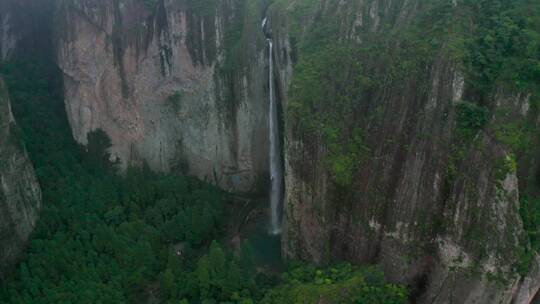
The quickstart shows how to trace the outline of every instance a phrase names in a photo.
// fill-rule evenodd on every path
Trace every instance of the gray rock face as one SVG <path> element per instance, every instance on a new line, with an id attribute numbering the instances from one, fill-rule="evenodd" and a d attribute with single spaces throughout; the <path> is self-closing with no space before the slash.
<path id="1" fill-rule="evenodd" d="M 50 24 L 52 19 L 54 4 L 54 0 L 42 0 L 38 1 L 26 0 L 4 0 L 0 2 L 0 61 L 16 58 L 21 58 L 27 55 L 37 59 L 37 57 L 51 59 L 51 48 L 52 36 Z"/>
<path id="2" fill-rule="evenodd" d="M 20 38 L 16 29 L 15 28 L 15 19 L 12 8 L 9 1 L 2 1 L 0 4 L 0 61 L 7 59 L 14 51 Z"/>
<path id="3" fill-rule="evenodd" d="M 5 86 L 0 78 L 0 280 L 4 275 L 4 271 L 15 263 L 20 257 L 23 252 L 38 217 L 41 204 L 41 191 L 32 166 L 27 156 L 26 152 L 17 135 L 17 127 L 11 113 L 9 100 Z"/>
<path id="4" fill-rule="evenodd" d="M 181 169 L 233 191 L 254 191 L 264 178 L 267 167 L 267 115 L 264 68 L 265 64 L 263 36 L 259 29 L 260 10 L 256 1 L 246 3 L 242 1 L 212 2 L 198 4 L 191 1 L 157 1 L 149 6 L 148 1 L 130 0 L 116 2 L 103 0 L 60 1 L 57 10 L 57 62 L 64 74 L 66 109 L 75 140 L 86 145 L 88 132 L 98 129 L 104 130 L 112 140 L 111 154 L 124 167 L 146 163 L 154 170 L 166 172 Z"/>
<path id="5" fill-rule="evenodd" d="M 286 257 L 313 261 L 321 264 L 343 259 L 359 263 L 377 263 L 382 265 L 388 278 L 411 286 L 416 300 L 420 303 L 529 303 L 540 286 L 536 264 L 528 275 L 518 275 L 513 267 L 519 261 L 518 250 L 524 232 L 519 212 L 519 175 L 513 170 L 500 170 L 511 162 L 509 149 L 495 138 L 494 132 L 480 131 L 473 140 L 475 144 L 461 152 L 460 161 L 455 163 L 453 148 L 457 137 L 456 122 L 456 105 L 467 98 L 465 80 L 457 63 L 441 50 L 428 61 L 412 66 L 402 75 L 393 67 L 419 54 L 407 53 L 407 41 L 388 42 L 379 38 L 404 29 L 422 12 L 422 1 L 315 1 L 311 9 L 291 14 L 300 1 L 278 2 L 269 9 L 279 67 L 284 108 L 299 107 L 291 104 L 288 89 L 295 72 L 290 62 L 304 54 L 291 47 L 291 31 L 296 30 L 295 43 L 299 44 L 311 29 L 330 20 L 339 30 L 334 41 L 357 41 L 357 47 L 373 46 L 373 42 L 389 47 L 370 54 L 368 47 L 359 60 L 367 72 L 367 76 L 384 85 L 374 85 L 352 97 L 356 103 L 342 118 L 346 130 L 359 128 L 363 130 L 367 153 L 352 174 L 351 184 L 345 188 L 335 183 L 328 162 L 332 148 L 323 139 L 323 130 L 301 132 L 297 115 L 285 115 L 286 196 L 284 209 L 283 252 Z M 494 104 L 501 108 L 510 109 L 514 120 L 526 119 L 527 99 L 511 94 L 494 94 Z M 393 61 L 387 58 L 399 58 L 401 49 L 407 56 Z M 311 113 L 321 110 L 314 106 Z M 346 147 L 349 143 L 345 141 L 340 144 Z"/>

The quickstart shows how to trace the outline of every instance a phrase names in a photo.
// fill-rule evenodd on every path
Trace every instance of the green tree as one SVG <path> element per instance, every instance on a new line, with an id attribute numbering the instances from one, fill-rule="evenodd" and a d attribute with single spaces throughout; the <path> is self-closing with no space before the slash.
<path id="1" fill-rule="evenodd" d="M 112 145 L 111 141 L 107 134 L 102 130 L 98 129 L 87 134 L 87 141 L 88 143 L 86 147 L 88 163 L 91 169 L 94 165 L 94 167 L 102 167 L 106 166 L 110 164 L 110 154 L 108 150 Z"/>
<path id="2" fill-rule="evenodd" d="M 209 258 L 205 256 L 198 261 L 196 272 L 196 276 L 198 280 L 198 285 L 201 298 L 205 299 L 212 297 L 211 288 L 211 274 Z"/>
<path id="3" fill-rule="evenodd" d="M 162 273 L 160 282 L 160 286 L 163 293 L 168 297 L 174 294 L 175 283 L 175 279 L 173 273 L 173 271 L 169 268 L 167 268 L 164 273 Z"/>

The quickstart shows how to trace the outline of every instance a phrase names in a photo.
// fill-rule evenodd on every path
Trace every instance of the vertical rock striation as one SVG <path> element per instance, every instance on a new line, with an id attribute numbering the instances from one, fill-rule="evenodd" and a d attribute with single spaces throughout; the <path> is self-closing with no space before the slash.
<path id="1" fill-rule="evenodd" d="M 283 247 L 285 256 L 323 263 L 343 259 L 361 263 L 381 263 L 390 280 L 410 284 L 413 300 L 422 303 L 529 303 L 540 286 L 538 256 L 533 256 L 526 270 L 521 264 L 527 241 L 519 211 L 522 197 L 529 192 L 528 184 L 538 167 L 537 155 L 519 156 L 500 130 L 527 120 L 538 131 L 538 114 L 527 93 L 498 84 L 481 93 L 463 63 L 463 41 L 475 41 L 468 36 L 470 2 L 402 0 L 382 1 L 275 0 L 268 8 L 266 34 L 272 37 L 278 98 L 285 111 L 285 194 Z M 224 1 L 60 0 L 56 9 L 57 62 L 64 74 L 66 108 L 75 140 L 86 145 L 88 132 L 102 128 L 112 140 L 112 156 L 124 167 L 146 163 L 156 171 L 184 170 L 234 191 L 253 191 L 268 174 L 268 99 L 264 36 L 260 30 L 264 2 L 233 0 Z M 536 141 L 531 150 L 538 152 Z"/>
<path id="2" fill-rule="evenodd" d="M 0 206 L 0 280 L 5 274 L 5 270 L 14 264 L 21 256 L 31 233 L 36 223 L 41 205 L 41 195 L 40 188 L 33 169 L 17 131 L 17 127 L 11 113 L 7 89 L 0 78 Z"/>
<path id="3" fill-rule="evenodd" d="M 269 12 L 281 82 L 281 96 L 286 109 L 286 193 L 284 213 L 283 248 L 285 257 L 324 263 L 343 259 L 359 263 L 380 263 L 391 281 L 406 283 L 411 287 L 413 301 L 424 303 L 529 303 L 540 286 L 537 260 L 529 264 L 529 271 L 516 272 L 525 235 L 520 214 L 520 191 L 528 178 L 516 171 L 511 148 L 499 138 L 494 126 L 514 121 L 526 121 L 536 114 L 529 111 L 527 95 L 495 88 L 482 103 L 495 112 L 505 111 L 504 120 L 496 115 L 486 117 L 488 127 L 466 133 L 460 124 L 461 108 L 478 99 L 463 72 L 463 67 L 448 45 L 454 41 L 422 43 L 435 29 L 441 19 L 427 1 L 326 1 L 322 0 L 309 3 L 300 1 L 276 1 Z M 448 11 L 461 9 L 457 3 L 449 3 Z M 436 39 L 444 39 L 444 34 L 437 34 Z"/>
<path id="4" fill-rule="evenodd" d="M 2 1 L 0 4 L 0 61 L 6 60 L 10 55 L 12 55 L 20 39 L 19 33 L 15 27 L 16 20 L 15 12 L 13 9 L 13 4 L 9 1 Z"/>
<path id="5" fill-rule="evenodd" d="M 86 145 L 88 132 L 99 129 L 105 131 L 112 140 L 112 157 L 124 167 L 146 163 L 154 170 L 166 172 L 180 169 L 233 191 L 255 191 L 267 174 L 267 115 L 264 68 L 265 63 L 263 35 L 259 29 L 261 10 L 259 1 L 177 1 L 165 0 L 153 1 L 127 0 L 121 1 L 60 1 L 57 8 L 57 62 L 64 74 L 66 109 L 75 140 Z"/>

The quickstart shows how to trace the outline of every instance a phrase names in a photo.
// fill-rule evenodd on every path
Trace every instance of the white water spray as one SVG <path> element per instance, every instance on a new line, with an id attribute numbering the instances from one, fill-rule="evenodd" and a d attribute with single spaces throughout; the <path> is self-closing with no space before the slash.
<path id="1" fill-rule="evenodd" d="M 271 219 L 271 233 L 276 235 L 281 233 L 281 222 L 280 209 L 283 193 L 283 181 L 282 162 L 279 131 L 279 119 L 277 102 L 275 97 L 273 67 L 273 43 L 271 38 L 267 34 L 269 69 L 269 138 L 270 144 L 269 148 L 270 164 L 270 176 L 271 180 L 270 195 Z M 263 29 L 264 31 L 268 20 L 265 18 L 262 23 Z"/>

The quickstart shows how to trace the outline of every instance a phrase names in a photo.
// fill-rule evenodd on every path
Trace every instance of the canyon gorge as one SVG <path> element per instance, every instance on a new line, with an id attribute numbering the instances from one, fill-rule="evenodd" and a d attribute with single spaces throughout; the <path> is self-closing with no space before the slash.
<path id="1" fill-rule="evenodd" d="M 539 5 L 525 0 L 506 3 L 502 1 L 336 0 L 53 0 L 37 4 L 31 1 L 0 0 L 0 61 L 9 61 L 36 48 L 57 67 L 63 83 L 63 99 L 71 134 L 77 143 L 88 147 L 91 132 L 103 131 L 110 140 L 107 157 L 124 175 L 132 167 L 146 167 L 155 172 L 191 175 L 234 194 L 270 196 L 272 233 L 281 234 L 281 252 L 284 260 L 301 260 L 324 266 L 344 260 L 357 265 L 378 264 L 389 282 L 408 286 L 410 303 L 480 303 L 531 304 L 540 289 L 540 260 L 538 238 L 540 226 L 531 214 L 540 214 L 540 136 L 540 47 L 538 43 Z M 0 84 L 0 165 L 0 244 L 0 265 L 12 265 L 19 258 L 38 217 L 41 201 L 40 187 L 23 145 L 19 142 L 6 88 Z"/>

